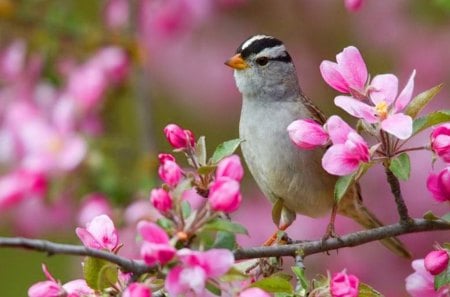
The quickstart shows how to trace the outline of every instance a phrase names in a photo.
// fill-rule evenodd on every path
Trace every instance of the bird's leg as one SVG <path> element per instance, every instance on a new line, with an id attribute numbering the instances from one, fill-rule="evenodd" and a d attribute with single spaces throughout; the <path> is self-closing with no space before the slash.
<path id="1" fill-rule="evenodd" d="M 337 208 L 338 206 L 336 202 L 334 202 L 331 214 L 329 223 L 328 224 L 327 229 L 323 237 L 323 241 L 327 240 L 329 238 L 337 238 L 338 236 L 336 232 L 335 231 L 335 221 L 337 213 Z"/>
<path id="2" fill-rule="evenodd" d="M 278 237 L 279 232 L 282 231 L 282 232 L 286 230 L 291 224 L 291 223 L 287 224 L 284 224 L 280 226 L 279 226 L 278 230 L 273 233 L 264 243 L 263 245 L 266 246 L 272 246 L 270 245 L 274 244 Z"/>

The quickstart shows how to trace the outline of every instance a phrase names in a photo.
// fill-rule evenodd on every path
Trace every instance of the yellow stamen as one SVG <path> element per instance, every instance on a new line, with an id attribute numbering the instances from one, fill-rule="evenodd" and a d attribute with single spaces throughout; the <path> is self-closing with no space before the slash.
<path id="1" fill-rule="evenodd" d="M 382 102 L 377 103 L 375 107 L 375 110 L 380 118 L 382 120 L 387 118 L 388 110 L 388 104 L 384 101 L 380 101 Z"/>
<path id="2" fill-rule="evenodd" d="M 53 153 L 56 153 L 62 150 L 63 146 L 63 141 L 58 137 L 53 137 L 53 138 L 49 140 L 48 145 L 47 143 L 49 151 Z"/>

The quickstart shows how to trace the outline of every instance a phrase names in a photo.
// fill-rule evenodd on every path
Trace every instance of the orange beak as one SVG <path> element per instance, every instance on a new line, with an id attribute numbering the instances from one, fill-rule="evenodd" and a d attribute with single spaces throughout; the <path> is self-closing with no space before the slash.
<path id="1" fill-rule="evenodd" d="M 249 66 L 244 60 L 240 54 L 236 54 L 226 61 L 225 64 L 226 65 L 234 69 L 238 70 L 242 70 L 248 68 Z"/>

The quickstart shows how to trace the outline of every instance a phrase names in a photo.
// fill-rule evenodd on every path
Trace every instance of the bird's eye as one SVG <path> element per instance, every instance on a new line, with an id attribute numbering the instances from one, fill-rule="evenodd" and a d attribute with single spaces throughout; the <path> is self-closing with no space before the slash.
<path id="1" fill-rule="evenodd" d="M 256 59 L 256 63 L 261 66 L 263 66 L 267 64 L 269 60 L 267 57 L 260 57 Z"/>

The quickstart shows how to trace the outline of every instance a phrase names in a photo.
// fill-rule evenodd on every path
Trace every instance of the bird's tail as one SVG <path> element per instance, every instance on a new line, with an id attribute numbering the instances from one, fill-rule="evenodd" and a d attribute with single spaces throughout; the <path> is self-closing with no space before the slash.
<path id="1" fill-rule="evenodd" d="M 354 220 L 362 226 L 367 229 L 371 229 L 383 226 L 383 223 L 363 205 L 360 194 L 359 186 L 360 185 L 356 184 L 354 191 L 350 191 L 339 203 L 338 212 L 343 215 L 348 217 Z M 400 240 L 395 237 L 391 237 L 385 239 L 379 240 L 382 244 L 394 253 L 400 256 L 408 259 L 412 257 L 412 256 L 404 244 Z M 351 198 L 348 196 L 353 196 Z"/>

